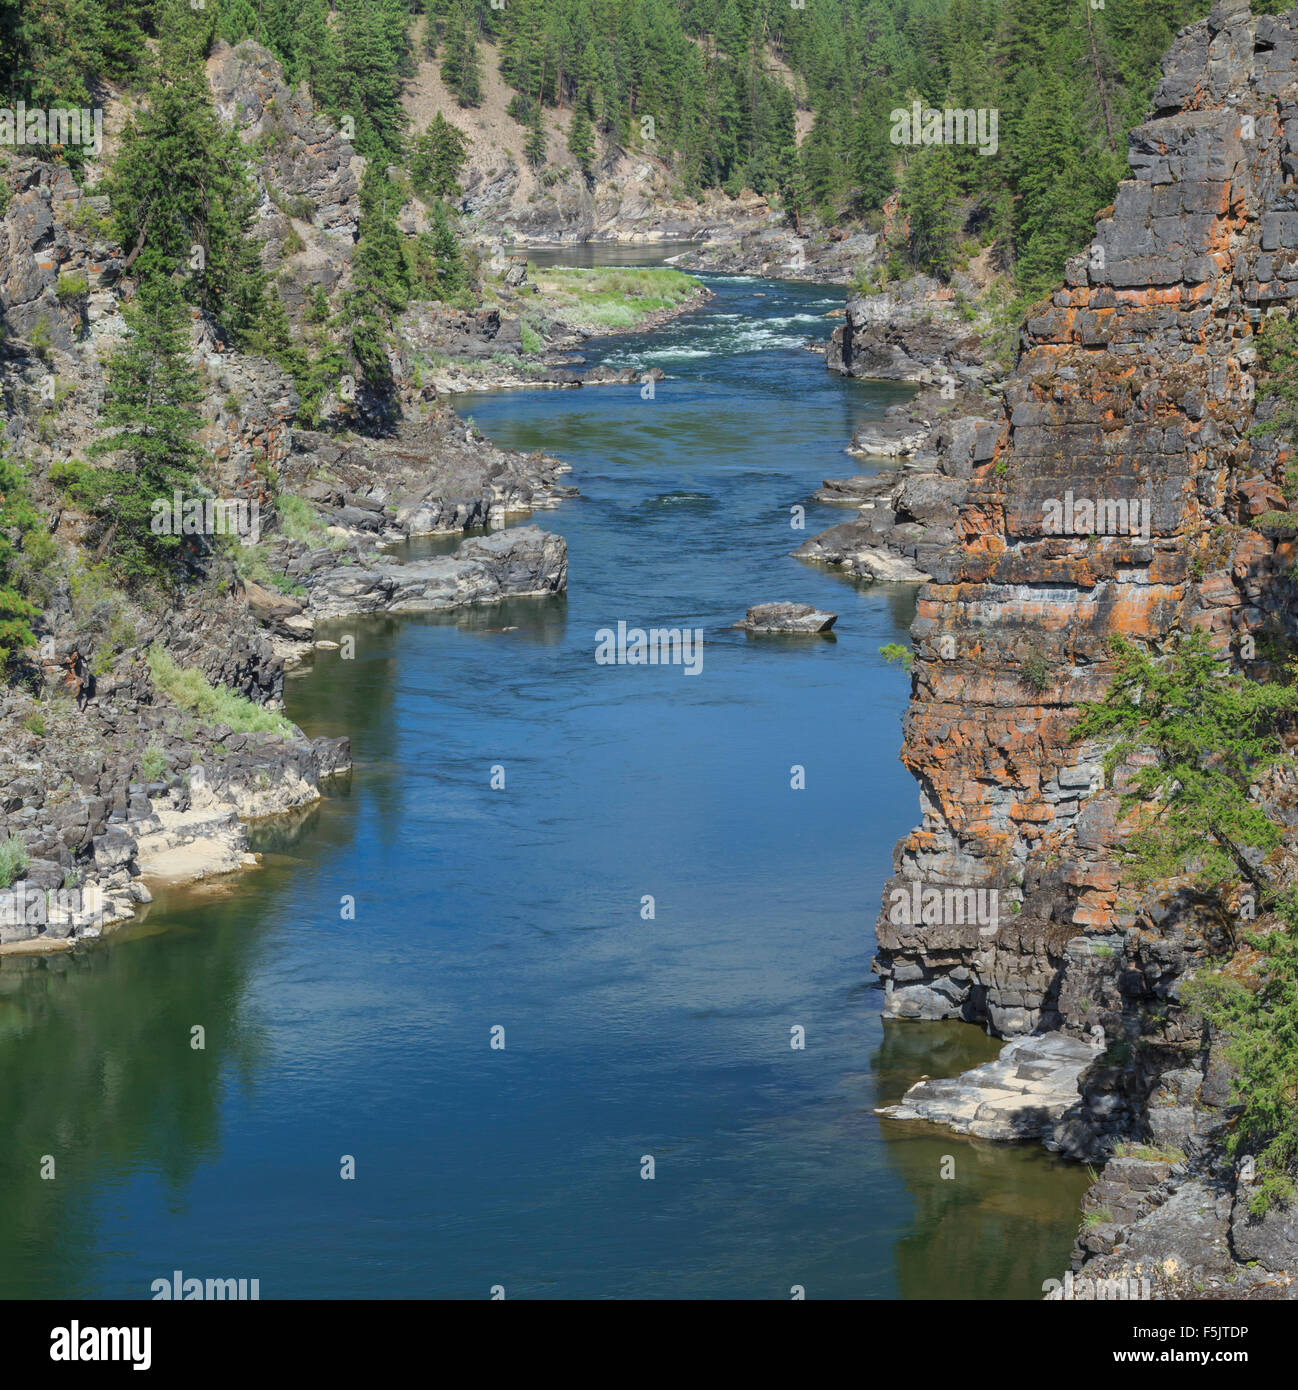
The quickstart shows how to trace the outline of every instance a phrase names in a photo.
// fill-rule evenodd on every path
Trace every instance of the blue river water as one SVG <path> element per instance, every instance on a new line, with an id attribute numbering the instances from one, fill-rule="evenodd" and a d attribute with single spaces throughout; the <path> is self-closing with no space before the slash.
<path id="1" fill-rule="evenodd" d="M 947 1074 L 992 1056 L 996 1047 L 970 1026 L 883 1024 L 869 970 L 873 924 L 894 841 L 917 820 L 917 790 L 897 760 L 908 681 L 877 649 L 907 638 L 914 588 L 859 586 L 789 557 L 799 541 L 849 514 L 808 500 L 823 478 L 855 470 L 842 450 L 855 424 L 899 398 L 902 388 L 839 381 L 803 343 L 828 336 L 839 290 L 716 276 L 713 302 L 652 334 L 591 344 L 590 360 L 661 367 L 668 375 L 645 400 L 639 386 L 481 394 L 455 404 L 499 444 L 561 455 L 582 495 L 533 519 L 568 539 L 571 578 L 567 598 L 522 600 L 456 617 L 358 620 L 336 626 L 357 640 L 354 661 L 326 651 L 288 689 L 288 711 L 311 734 L 350 734 L 356 770 L 307 815 L 254 832 L 265 863 L 216 891 L 172 893 L 101 947 L 0 969 L 0 1295 L 146 1297 L 155 1278 L 258 1277 L 262 1297 L 527 1298 L 1030 1298 L 1066 1265 L 1086 1175 L 1034 1149 L 980 1144 L 875 1115 L 921 1075 Z M 619 623 L 703 629 L 703 668 L 596 665 L 596 632 Z M 835 639 L 759 640 L 732 629 L 750 603 L 807 600 L 840 614 Z M 47 1153 L 59 1155 L 56 1181 L 38 1175 Z M 206 1050 L 189 1047 L 193 1025 L 206 1029 Z"/>

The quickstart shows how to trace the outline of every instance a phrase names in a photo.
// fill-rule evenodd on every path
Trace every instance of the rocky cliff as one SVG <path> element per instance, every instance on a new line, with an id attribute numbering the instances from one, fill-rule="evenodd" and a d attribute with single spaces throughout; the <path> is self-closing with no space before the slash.
<path id="1" fill-rule="evenodd" d="M 1220 0 L 1208 19 L 1183 31 L 1166 57 L 1150 120 L 1131 133 L 1128 177 L 1097 221 L 1092 245 L 1069 264 L 1065 285 L 1027 321 L 992 447 L 975 452 L 957 512 L 957 545 L 927 561 L 934 580 L 922 591 L 912 634 L 916 658 L 902 757 L 920 784 L 923 822 L 899 843 L 877 930 L 886 1015 L 920 1019 L 964 1017 L 1005 1036 L 1055 1030 L 1093 1039 L 1098 1055 L 1079 1059 L 1080 1101 L 1053 1120 L 1053 1144 L 1092 1157 L 1152 1136 L 1179 1160 L 1142 1180 L 1155 1199 L 1119 1204 L 1133 1222 L 1174 1202 L 1188 1174 L 1212 1187 L 1212 1203 L 1180 1202 L 1209 1233 L 1187 1221 L 1142 1237 L 1152 1258 L 1230 1264 L 1234 1180 L 1213 1143 L 1229 1116 L 1229 1088 L 1176 1006 L 1178 980 L 1214 946 L 1213 927 L 1177 894 L 1128 892 L 1118 864 L 1124 768 L 1105 778 L 1100 747 L 1071 739 L 1080 704 L 1099 697 L 1111 678 L 1109 639 L 1119 632 L 1159 650 L 1173 631 L 1199 625 L 1237 662 L 1294 638 L 1293 541 L 1256 518 L 1284 509 L 1285 451 L 1248 433 L 1256 418 L 1255 336 L 1264 318 L 1298 293 L 1298 16 L 1252 16 L 1247 0 Z M 1104 1238 L 1079 1252 L 1079 1262 L 1126 1249 L 1127 1227 L 1111 1218 Z M 1298 1261 L 1298 1227 L 1288 1217 L 1288 1236 L 1271 1241 L 1271 1268 Z M 1277 794 L 1270 811 L 1284 825 L 1294 821 L 1286 797 Z"/>

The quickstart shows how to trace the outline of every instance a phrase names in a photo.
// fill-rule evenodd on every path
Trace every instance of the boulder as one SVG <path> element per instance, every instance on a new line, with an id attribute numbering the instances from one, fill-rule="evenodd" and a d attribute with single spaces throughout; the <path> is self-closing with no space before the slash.
<path id="1" fill-rule="evenodd" d="M 748 608 L 746 618 L 734 626 L 750 633 L 823 634 L 831 630 L 837 619 L 836 614 L 819 610 L 808 604 L 785 602 L 778 602 L 758 605 Z"/>

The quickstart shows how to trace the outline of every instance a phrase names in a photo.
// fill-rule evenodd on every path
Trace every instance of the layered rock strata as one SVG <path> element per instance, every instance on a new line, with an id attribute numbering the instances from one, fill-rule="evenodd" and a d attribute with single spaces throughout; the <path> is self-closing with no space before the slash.
<path id="1" fill-rule="evenodd" d="M 994 446 L 973 460 L 954 547 L 930 561 L 935 579 L 921 594 L 914 628 L 914 683 L 902 757 L 920 783 L 924 821 L 896 849 L 897 885 L 917 880 L 995 889 L 1001 897 L 998 930 L 987 936 L 973 923 L 879 921 L 879 972 L 886 983 L 886 1012 L 976 1019 L 1007 1035 L 1061 1022 L 1121 1024 L 1123 981 L 1148 933 L 1167 938 L 1180 923 L 1152 920 L 1119 897 L 1114 852 L 1124 832 L 1116 808 L 1123 772 L 1107 785 L 1098 747 L 1070 741 L 1080 703 L 1100 697 L 1111 675 L 1109 638 L 1121 633 L 1157 647 L 1178 627 L 1203 625 L 1224 652 L 1280 616 L 1276 592 L 1289 549 L 1248 525 L 1262 511 L 1284 506 L 1275 447 L 1252 440 L 1254 335 L 1265 313 L 1298 293 L 1298 92 L 1294 22 L 1249 14 L 1243 3 L 1219 5 L 1210 19 L 1185 31 L 1168 56 L 1152 119 L 1132 134 L 1130 171 L 1113 208 L 1097 222 L 1094 246 L 1068 264 L 1067 284 L 1028 321 Z"/>
<path id="2" fill-rule="evenodd" d="M 913 628 L 913 687 L 902 758 L 920 783 L 923 823 L 899 843 L 877 935 L 885 1014 L 916 1018 L 964 1017 L 1007 1037 L 1060 1030 L 1081 1040 L 1101 1028 L 1107 1043 L 1078 1078 L 1079 1100 L 1051 1125 L 1050 1146 L 1094 1159 L 1149 1142 L 1151 1169 L 1138 1176 L 1106 1168 L 1104 1182 L 1130 1191 L 1109 1210 L 1103 1190 L 1074 1259 L 1074 1274 L 1152 1279 L 1150 1297 L 1190 1297 L 1210 1284 L 1260 1297 L 1290 1288 L 1298 1259 L 1298 1228 L 1288 1213 L 1260 1223 L 1247 1216 L 1248 1191 L 1221 1146 L 1233 1110 L 1230 1076 L 1178 1002 L 1180 979 L 1225 945 L 1219 925 L 1174 884 L 1138 893 L 1121 876 L 1119 848 L 1128 829 L 1119 802 L 1132 768 L 1105 773 L 1102 746 L 1073 739 L 1081 704 L 1101 697 L 1112 675 L 1110 638 L 1119 634 L 1161 652 L 1174 632 L 1197 625 L 1230 660 L 1263 675 L 1267 652 L 1294 639 L 1293 526 L 1271 524 L 1265 513 L 1286 512 L 1286 448 L 1249 432 L 1268 407 L 1256 407 L 1256 336 L 1265 318 L 1298 295 L 1298 16 L 1251 15 L 1247 0 L 1221 0 L 1207 19 L 1182 31 L 1165 60 L 1150 119 L 1131 133 L 1129 175 L 1097 222 L 1093 245 L 1067 265 L 1066 284 L 1028 319 L 991 455 L 976 462 L 957 512 L 957 544 L 934 561 Z M 919 884 L 948 892 L 996 895 L 992 913 L 898 911 Z M 1258 788 L 1276 823 L 1293 824 L 1292 789 Z M 1253 1259 L 1261 1273 L 1241 1278 L 1241 1263 Z"/>

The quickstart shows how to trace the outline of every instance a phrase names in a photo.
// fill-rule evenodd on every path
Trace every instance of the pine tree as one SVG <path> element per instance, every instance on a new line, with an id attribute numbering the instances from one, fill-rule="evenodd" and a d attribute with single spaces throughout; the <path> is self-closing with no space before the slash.
<path id="1" fill-rule="evenodd" d="M 408 268 L 395 218 L 402 202 L 400 191 L 373 162 L 365 168 L 360 190 L 360 229 L 353 261 L 353 283 L 346 306 L 352 326 L 352 352 L 369 387 L 381 396 L 389 393 L 392 385 L 387 350 L 393 321 L 409 302 L 411 288 Z"/>
<path id="2" fill-rule="evenodd" d="M 802 218 L 806 210 L 808 201 L 805 174 L 799 153 L 795 145 L 789 144 L 781 152 L 777 173 L 777 182 L 780 195 L 785 211 L 792 219 L 800 236 L 802 228 Z"/>
<path id="3" fill-rule="evenodd" d="M 583 107 L 579 105 L 572 115 L 567 141 L 567 148 L 576 160 L 583 175 L 589 180 L 595 155 L 594 137 L 590 121 Z"/>
<path id="4" fill-rule="evenodd" d="M 542 109 L 539 100 L 535 100 L 530 103 L 527 122 L 528 132 L 524 146 L 525 157 L 533 167 L 538 168 L 545 163 L 547 151 L 547 139 L 543 124 Z"/>
<path id="5" fill-rule="evenodd" d="M 436 282 L 439 298 L 447 299 L 464 286 L 466 278 L 465 266 L 458 241 L 445 204 L 439 200 L 432 208 L 431 246 L 436 268 Z"/>
<path id="6" fill-rule="evenodd" d="M 422 195 L 443 198 L 459 197 L 463 191 L 458 182 L 458 177 L 466 158 L 469 136 L 437 112 L 415 143 L 410 162 L 410 173 L 415 190 Z"/>
<path id="7" fill-rule="evenodd" d="M 254 201 L 243 152 L 236 136 L 222 127 L 213 109 L 204 73 L 187 64 L 160 79 L 151 90 L 148 105 L 127 125 L 109 182 L 117 237 L 128 250 L 125 265 L 143 281 L 185 273 L 185 297 L 209 312 L 239 340 L 252 330 L 260 316 L 264 282 L 256 242 L 249 237 Z"/>
<path id="8" fill-rule="evenodd" d="M 854 200 L 858 208 L 864 210 L 880 208 L 895 186 L 898 148 L 891 143 L 888 117 L 883 105 L 876 97 L 863 103 L 854 127 L 851 150 L 851 168 L 854 186 Z"/>
<path id="9" fill-rule="evenodd" d="M 36 523 L 36 518 L 27 496 L 24 473 L 0 447 L 0 674 L 7 668 L 15 653 L 33 644 L 35 640 L 29 625 L 39 610 L 18 590 L 15 571 L 23 533 L 30 531 Z"/>
<path id="10" fill-rule="evenodd" d="M 1058 73 L 1048 71 L 1036 81 L 1018 127 L 1013 179 L 1019 199 L 1016 234 L 1017 279 L 1028 292 L 1042 293 L 1051 287 L 1061 274 L 1067 256 L 1084 244 L 1092 229 L 1097 193 L 1095 174 L 1102 164 L 1085 159 L 1078 138 L 1078 124 L 1070 103 L 1068 86 Z"/>
<path id="11" fill-rule="evenodd" d="M 337 104 L 355 121 L 357 149 L 367 156 L 398 163 L 403 160 L 404 134 L 408 118 L 400 101 L 403 79 L 413 71 L 409 34 L 409 16 L 403 0 L 338 0 L 338 43 Z"/>
<path id="12" fill-rule="evenodd" d="M 902 201 L 909 223 L 909 256 L 915 267 L 943 278 L 948 278 L 955 263 L 956 241 L 961 226 L 958 211 L 959 191 L 956 181 L 954 160 L 950 148 L 943 144 L 923 147 L 913 155 L 907 167 L 903 186 Z"/>
<path id="13" fill-rule="evenodd" d="M 449 18 L 445 38 L 441 71 L 443 80 L 462 107 L 477 106 L 481 100 L 481 67 L 477 44 L 477 15 L 469 0 L 456 0 L 455 7 Z"/>
<path id="14" fill-rule="evenodd" d="M 181 541 L 173 535 L 155 534 L 151 525 L 155 500 L 171 501 L 175 489 L 185 490 L 194 480 L 202 453 L 192 437 L 202 421 L 197 406 L 202 397 L 197 376 L 190 363 L 189 314 L 176 281 L 158 273 L 141 282 L 135 301 L 123 310 L 128 332 L 122 347 L 109 359 L 102 421 L 111 430 L 87 450 L 93 456 L 111 455 L 113 465 L 92 476 L 98 495 L 93 506 L 107 530 L 103 543 L 121 576 L 129 583 L 166 575 L 172 570 Z"/>

